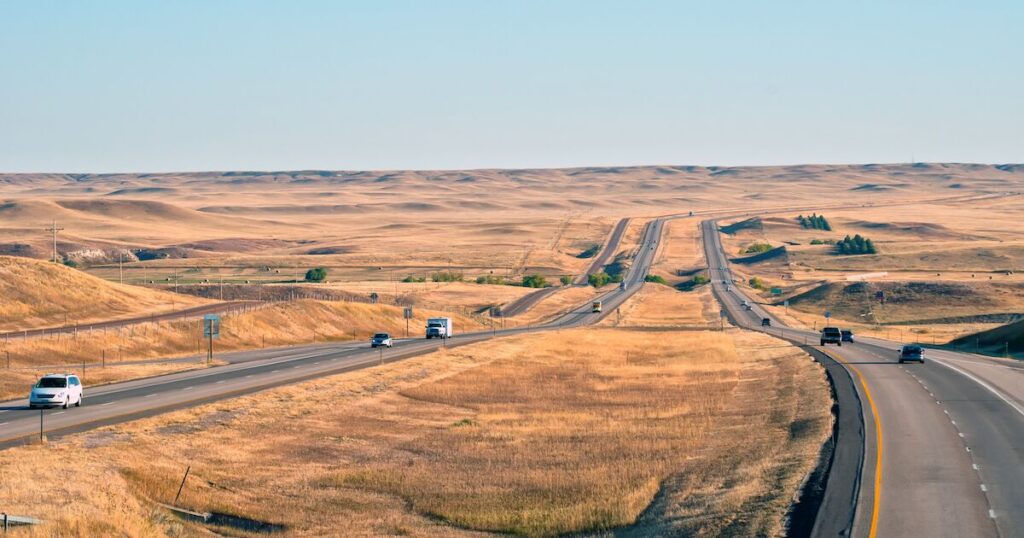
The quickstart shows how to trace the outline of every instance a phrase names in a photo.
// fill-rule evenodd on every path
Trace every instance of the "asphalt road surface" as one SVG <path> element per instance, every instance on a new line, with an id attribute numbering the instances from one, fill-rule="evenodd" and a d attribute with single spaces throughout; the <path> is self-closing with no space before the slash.
<path id="1" fill-rule="evenodd" d="M 1024 367 L 1019 362 L 939 350 L 927 350 L 925 364 L 897 364 L 898 342 L 861 338 L 855 343 L 823 350 L 847 367 L 862 401 L 865 447 L 858 491 L 852 536 L 918 536 L 941 537 L 1024 536 Z M 704 221 L 702 233 L 714 291 L 738 325 L 815 346 L 820 336 L 817 332 L 788 328 L 739 291 L 729 270 L 715 221 Z M 850 488 L 851 484 L 834 482 L 844 476 L 834 469 L 826 490 Z M 763 318 L 771 319 L 771 328 L 760 326 Z M 744 300 L 751 303 L 750 311 L 741 306 Z"/>
<path id="2" fill-rule="evenodd" d="M 623 281 L 624 285 L 602 295 L 603 313 L 593 313 L 589 302 L 548 323 L 532 327 L 487 331 L 460 335 L 456 326 L 456 336 L 446 340 L 400 339 L 392 349 L 369 349 L 368 344 L 346 344 L 324 347 L 252 351 L 233 354 L 233 363 L 219 367 L 112 384 L 85 390 L 83 407 L 67 409 L 29 410 L 26 399 L 0 403 L 0 447 L 16 445 L 39 435 L 41 415 L 45 434 L 51 437 L 165 412 L 300 381 L 399 360 L 431 352 L 443 346 L 457 346 L 485 340 L 494 336 L 576 327 L 595 323 L 612 312 L 641 287 L 657 250 L 664 223 L 664 219 L 656 219 L 648 226 L 632 267 Z"/>
<path id="3" fill-rule="evenodd" d="M 608 259 L 616 252 L 630 220 L 629 218 L 622 218 L 613 229 L 601 252 L 597 255 L 585 271 L 574 278 L 573 284 L 578 286 L 587 284 L 588 275 L 597 272 L 608 263 Z M 537 290 L 519 298 L 505 306 L 502 310 L 502 317 L 511 317 L 519 315 L 529 310 L 545 298 L 561 289 L 558 285 Z"/>

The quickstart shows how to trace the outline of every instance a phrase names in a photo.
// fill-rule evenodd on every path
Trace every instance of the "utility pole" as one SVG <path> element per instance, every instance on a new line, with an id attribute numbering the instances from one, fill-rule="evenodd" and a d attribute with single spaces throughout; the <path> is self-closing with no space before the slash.
<path id="1" fill-rule="evenodd" d="M 51 227 L 45 230 L 52 232 L 53 258 L 53 263 L 57 263 L 57 232 L 65 229 L 62 227 L 58 227 L 55 220 L 54 220 Z"/>

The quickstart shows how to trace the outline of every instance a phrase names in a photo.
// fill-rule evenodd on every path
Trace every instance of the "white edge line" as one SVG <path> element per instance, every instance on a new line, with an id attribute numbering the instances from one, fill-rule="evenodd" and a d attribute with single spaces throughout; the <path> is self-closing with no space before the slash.
<path id="1" fill-rule="evenodd" d="M 947 363 L 942 359 L 937 359 L 933 358 L 932 361 L 961 374 L 962 375 L 974 381 L 1003 401 L 1024 417 L 1024 409 L 1007 397 L 1000 391 L 977 377 L 957 367 Z"/>

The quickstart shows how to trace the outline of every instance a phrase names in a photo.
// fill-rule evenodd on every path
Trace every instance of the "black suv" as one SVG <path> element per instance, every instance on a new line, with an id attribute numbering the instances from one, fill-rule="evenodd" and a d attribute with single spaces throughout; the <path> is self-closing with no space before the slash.
<path id="1" fill-rule="evenodd" d="M 918 362 L 923 364 L 925 362 L 924 355 L 924 349 L 919 345 L 911 344 L 909 345 L 904 345 L 899 352 L 899 363 L 910 362 Z"/>
<path id="2" fill-rule="evenodd" d="M 842 334 L 840 329 L 835 327 L 825 327 L 822 331 L 820 339 L 820 345 L 823 346 L 829 343 L 835 344 L 842 347 Z"/>

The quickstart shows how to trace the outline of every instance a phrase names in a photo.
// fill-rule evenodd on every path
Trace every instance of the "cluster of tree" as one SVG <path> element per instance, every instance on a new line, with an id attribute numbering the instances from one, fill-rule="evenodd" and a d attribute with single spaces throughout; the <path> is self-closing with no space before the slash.
<path id="1" fill-rule="evenodd" d="M 762 243 L 756 242 L 748 246 L 748 247 L 740 253 L 747 254 L 757 254 L 766 252 L 772 250 L 773 246 L 768 243 Z"/>
<path id="2" fill-rule="evenodd" d="M 645 276 L 645 282 L 649 282 L 661 284 L 666 285 L 668 284 L 666 279 L 659 275 L 655 275 L 649 274 Z"/>
<path id="3" fill-rule="evenodd" d="M 810 242 L 811 245 L 831 245 L 835 244 L 835 241 L 831 239 L 812 239 Z"/>
<path id="4" fill-rule="evenodd" d="M 407 283 L 415 283 L 419 282 L 421 283 L 426 281 L 426 278 L 422 276 L 409 275 L 402 280 L 402 282 Z"/>
<path id="5" fill-rule="evenodd" d="M 508 283 L 504 276 L 486 275 L 476 277 L 475 282 L 478 284 L 504 285 Z"/>
<path id="6" fill-rule="evenodd" d="M 522 286 L 532 288 L 544 288 L 550 286 L 544 277 L 538 274 L 528 275 L 522 277 Z"/>
<path id="7" fill-rule="evenodd" d="M 434 282 L 455 282 L 464 280 L 464 274 L 461 272 L 447 270 L 449 271 L 442 271 L 436 272 L 431 275 L 431 280 Z"/>
<path id="8" fill-rule="evenodd" d="M 604 286 L 612 281 L 612 277 L 605 272 L 601 270 L 600 272 L 588 275 L 588 284 L 596 288 L 599 288 Z"/>
<path id="9" fill-rule="evenodd" d="M 767 287 L 763 280 L 757 277 L 753 277 L 749 279 L 748 283 L 752 288 L 757 289 L 762 291 L 767 289 Z"/>
<path id="10" fill-rule="evenodd" d="M 560 277 L 560 281 L 562 285 L 566 286 L 571 284 L 573 280 L 573 277 L 569 275 L 563 275 Z"/>
<path id="11" fill-rule="evenodd" d="M 327 271 L 321 267 L 310 269 L 305 273 L 305 280 L 309 282 L 323 282 L 327 277 Z"/>
<path id="12" fill-rule="evenodd" d="M 878 251 L 871 240 L 863 237 L 859 233 L 852 237 L 848 235 L 843 239 L 836 243 L 836 252 L 839 254 L 855 255 L 860 254 L 874 254 Z"/>
<path id="13" fill-rule="evenodd" d="M 796 218 L 804 229 L 814 229 L 827 231 L 831 231 L 832 229 L 826 218 L 824 216 L 813 214 L 808 218 L 801 214 Z"/>

